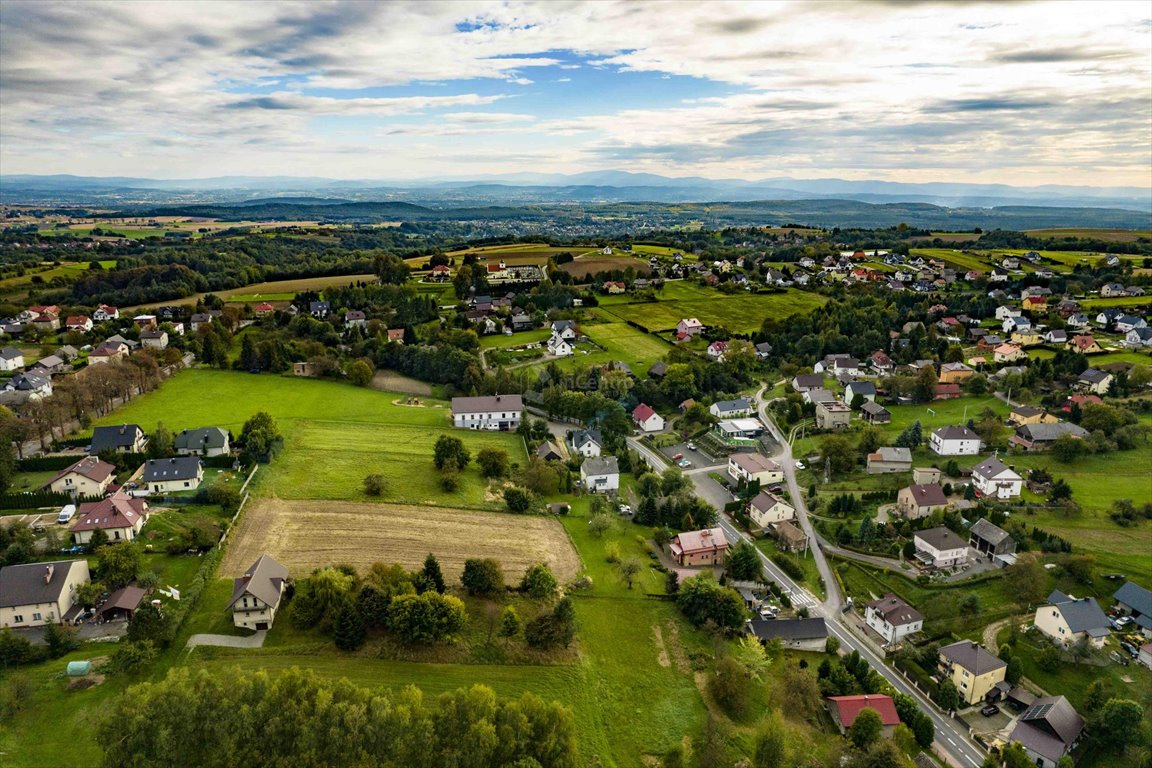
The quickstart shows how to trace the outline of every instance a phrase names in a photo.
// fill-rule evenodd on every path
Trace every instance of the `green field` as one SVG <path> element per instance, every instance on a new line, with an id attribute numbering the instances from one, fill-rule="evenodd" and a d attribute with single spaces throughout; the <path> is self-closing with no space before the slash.
<path id="1" fill-rule="evenodd" d="M 226 301 L 236 300 L 245 301 L 236 297 L 259 297 L 250 299 L 254 301 L 292 300 L 299 291 L 316 291 L 335 286 L 345 286 L 360 282 L 374 283 L 378 279 L 376 275 L 368 274 L 327 276 L 255 283 L 240 288 L 211 292 Z M 203 298 L 205 294 L 199 293 L 176 301 L 156 302 L 123 308 L 122 311 L 131 311 L 171 304 L 182 305 L 191 305 Z M 279 299 L 269 299 L 270 295 L 287 297 Z"/>
<path id="2" fill-rule="evenodd" d="M 437 503 L 454 506 L 491 508 L 498 505 L 484 501 L 485 485 L 474 466 L 463 472 L 460 490 L 453 494 L 440 493 L 432 463 L 432 447 L 438 435 L 449 433 L 462 438 L 473 452 L 490 445 L 505 448 L 515 462 L 526 458 L 520 438 L 510 433 L 480 432 L 452 429 L 447 403 L 425 399 L 423 407 L 396 405 L 397 395 L 335 382 L 198 369 L 178 373 L 159 390 L 140 397 L 96 424 L 137 423 L 150 432 L 160 420 L 172 431 L 203 426 L 217 426 L 239 435 L 245 420 L 261 409 L 274 415 L 285 437 L 285 451 L 258 476 L 257 487 L 283 498 L 340 499 L 364 499 L 359 485 L 366 474 L 379 473 L 391 479 L 389 492 L 379 500 L 415 503 Z"/>
<path id="3" fill-rule="evenodd" d="M 1043 238 L 1057 238 L 1074 237 L 1119 242 L 1133 242 L 1141 238 L 1152 238 L 1152 232 L 1137 230 L 1109 229 L 1051 229 L 1031 230 L 1024 232 L 1032 237 Z"/>
<path id="4" fill-rule="evenodd" d="M 1145 307 L 1152 304 L 1152 297 L 1147 296 L 1098 298 L 1083 300 L 1080 304 L 1083 309 L 1097 309 L 1107 307 Z"/>
<path id="5" fill-rule="evenodd" d="M 585 355 L 579 352 L 573 356 L 557 362 L 562 369 L 579 365 L 600 365 L 616 361 L 626 362 L 638 377 L 644 377 L 651 364 L 663 358 L 671 348 L 669 344 L 654 336 L 645 333 L 625 323 L 588 324 L 581 327 L 581 331 L 604 350 Z"/>
<path id="6" fill-rule="evenodd" d="M 542 328 L 525 331 L 517 332 L 510 336 L 499 334 L 486 335 L 480 338 L 480 348 L 485 349 L 501 349 L 522 346 L 526 344 L 543 342 L 550 338 L 551 332 L 549 328 Z"/>
<path id="7" fill-rule="evenodd" d="M 229 303 L 254 303 L 284 301 L 292 301 L 295 297 L 295 292 L 280 292 L 278 293 L 267 293 L 239 294 L 229 296 L 224 300 Z"/>
<path id="8" fill-rule="evenodd" d="M 670 283 L 665 285 L 658 302 L 606 305 L 601 310 L 621 320 L 635 322 L 651 332 L 672 330 L 680 320 L 687 317 L 696 317 L 707 326 L 721 326 L 735 333 L 757 332 L 766 318 L 783 319 L 794 314 L 805 314 L 822 306 L 828 300 L 819 294 L 795 290 L 777 294 L 726 294 L 692 285 Z"/>

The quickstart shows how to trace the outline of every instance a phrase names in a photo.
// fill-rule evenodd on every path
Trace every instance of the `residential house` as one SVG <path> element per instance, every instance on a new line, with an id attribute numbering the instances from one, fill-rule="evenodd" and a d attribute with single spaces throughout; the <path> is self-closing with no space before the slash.
<path id="1" fill-rule="evenodd" d="M 546 461 L 561 461 L 565 458 L 559 446 L 551 440 L 547 440 L 540 445 L 535 452 L 535 456 L 540 459 Z"/>
<path id="2" fill-rule="evenodd" d="M 1047 412 L 1047 410 L 1025 405 L 1021 405 L 1013 408 L 1007 420 L 1008 424 L 1017 427 L 1030 424 L 1055 423 L 1059 421 L 1059 418 Z"/>
<path id="3" fill-rule="evenodd" d="M 1022 313 L 1020 309 L 1016 307 L 1007 305 L 1000 305 L 995 311 L 995 317 L 997 320 L 1004 321 L 1014 318 L 1020 317 Z"/>
<path id="4" fill-rule="evenodd" d="M 870 401 L 862 405 L 860 411 L 860 415 L 863 420 L 871 424 L 886 424 L 891 422 L 891 413 L 884 407 L 874 402 Z"/>
<path id="5" fill-rule="evenodd" d="M 80 559 L 12 565 L 0 568 L 0 628 L 20 628 L 41 626 L 50 622 L 62 623 L 72 618 L 80 607 L 76 601 L 76 589 L 90 581 L 89 565 L 86 559 Z"/>
<path id="6" fill-rule="evenodd" d="M 58 330 L 60 327 L 60 322 L 59 318 L 56 314 L 49 312 L 45 312 L 32 319 L 30 325 L 46 333 Z"/>
<path id="7" fill-rule="evenodd" d="M 275 306 L 267 302 L 262 302 L 255 305 L 253 309 L 254 314 L 258 317 L 264 317 L 273 314 L 275 311 Z"/>
<path id="8" fill-rule="evenodd" d="M 836 396 L 829 390 L 821 388 L 817 388 L 806 391 L 802 395 L 803 402 L 814 404 L 821 402 L 831 402 L 836 400 Z"/>
<path id="9" fill-rule="evenodd" d="M 845 386 L 844 395 L 845 402 L 850 404 L 854 402 L 857 396 L 863 398 L 865 402 L 874 402 L 876 398 L 877 394 L 875 383 L 868 381 L 852 381 Z"/>
<path id="10" fill-rule="evenodd" d="M 1120 614 L 1133 617 L 1134 622 L 1145 636 L 1152 637 L 1152 592 L 1128 580 L 1113 596 L 1115 607 Z"/>
<path id="11" fill-rule="evenodd" d="M 101 343 L 88 355 L 88 362 L 89 366 L 124 359 L 129 355 L 130 348 L 126 343 L 109 339 Z"/>
<path id="12" fill-rule="evenodd" d="M 453 397 L 451 404 L 454 427 L 478 430 L 487 430 L 514 431 L 519 427 L 524 409 L 522 395 L 517 394 L 471 397 Z"/>
<path id="13" fill-rule="evenodd" d="M 574 354 L 575 348 L 570 340 L 554 334 L 548 340 L 546 345 L 547 353 L 556 357 L 566 357 Z"/>
<path id="14" fill-rule="evenodd" d="M 952 568 L 961 566 L 967 563 L 968 557 L 967 542 L 949 529 L 942 526 L 914 533 L 914 544 L 916 551 L 916 559 L 925 565 L 936 568 Z"/>
<path id="15" fill-rule="evenodd" d="M 713 341 L 708 347 L 706 351 L 707 355 L 711 358 L 718 361 L 722 361 L 728 350 L 729 342 L 725 341 Z"/>
<path id="16" fill-rule="evenodd" d="M 1037 346 L 1043 343 L 1043 339 L 1039 331 L 1033 327 L 1017 330 L 1012 332 L 1010 338 L 1011 343 L 1023 347 L 1030 347 Z"/>
<path id="17" fill-rule="evenodd" d="M 1122 315 L 1115 320 L 1115 330 L 1119 333 L 1126 333 L 1132 330 L 1147 328 L 1147 323 L 1144 319 L 1134 315 Z"/>
<path id="18" fill-rule="evenodd" d="M 40 359 L 29 368 L 30 371 L 51 375 L 57 374 L 64 371 L 68 368 L 68 364 L 64 359 L 57 355 L 53 354 Z"/>
<path id="19" fill-rule="evenodd" d="M 1072 337 L 1067 343 L 1067 348 L 1081 354 L 1088 354 L 1102 352 L 1103 349 L 1093 336 L 1085 334 L 1080 334 Z"/>
<path id="20" fill-rule="evenodd" d="M 577 326 L 574 320 L 556 320 L 551 325 L 551 332 L 554 337 L 567 340 L 573 340 L 577 338 L 578 334 Z"/>
<path id="21" fill-rule="evenodd" d="M 817 389 L 823 388 L 824 382 L 824 376 L 817 374 L 808 374 L 804 375 L 797 375 L 791 381 L 791 385 L 796 392 L 801 393 L 805 393 Z"/>
<path id="22" fill-rule="evenodd" d="M 134 317 L 133 319 L 133 323 L 138 329 L 142 330 L 154 327 L 157 325 L 157 316 L 150 314 L 142 314 Z"/>
<path id="23" fill-rule="evenodd" d="M 1097 648 L 1103 647 L 1105 639 L 1109 636 L 1110 625 L 1108 618 L 1095 599 L 1090 597 L 1076 599 L 1055 589 L 1048 597 L 1046 604 L 1037 608 L 1034 619 L 1035 626 L 1043 634 L 1055 642 L 1067 647 L 1077 643 L 1083 642 Z"/>
<path id="24" fill-rule="evenodd" d="M 718 527 L 681 533 L 674 537 L 669 546 L 669 550 L 674 560 L 681 566 L 718 565 L 723 563 L 727 555 L 729 544 L 722 529 Z"/>
<path id="25" fill-rule="evenodd" d="M 585 488 L 590 492 L 597 493 L 615 492 L 619 490 L 619 471 L 617 458 L 613 456 L 604 457 L 600 456 L 585 459 L 580 466 L 580 475 Z"/>
<path id="26" fill-rule="evenodd" d="M 1010 334 L 1026 330 L 1031 330 L 1032 326 L 1032 322 L 1029 318 L 1022 316 L 1016 316 L 1008 319 L 1003 322 L 1001 328 L 1003 333 Z"/>
<path id="27" fill-rule="evenodd" d="M 104 322 L 120 318 L 119 317 L 119 310 L 115 307 L 107 305 L 100 305 L 93 314 L 93 319 L 97 322 Z"/>
<path id="28" fill-rule="evenodd" d="M 1043 341 L 1047 344 L 1059 346 L 1063 346 L 1067 344 L 1068 338 L 1066 330 L 1062 329 L 1049 329 L 1043 335 Z"/>
<path id="29" fill-rule="evenodd" d="M 1088 392 L 1099 395 L 1106 395 L 1110 388 L 1114 378 L 1112 374 L 1108 372 L 1093 368 L 1089 368 L 1080 375 L 1076 383 L 1075 387 L 1080 391 Z"/>
<path id="30" fill-rule="evenodd" d="M 975 370 L 964 363 L 956 362 L 945 363 L 940 366 L 938 381 L 941 383 L 954 384 L 964 384 L 976 374 Z"/>
<path id="31" fill-rule="evenodd" d="M 758 438 L 764 433 L 765 428 L 762 422 L 754 418 L 744 418 L 742 419 L 724 420 L 717 423 L 714 428 L 714 432 L 727 441 L 742 439 L 747 440 Z"/>
<path id="32" fill-rule="evenodd" d="M 891 738 L 897 725 L 901 723 L 892 697 L 884 694 L 865 694 L 863 695 L 839 696 L 828 697 L 828 711 L 841 734 L 845 734 L 852 726 L 859 714 L 866 708 L 879 713 L 882 725 L 881 734 L 884 738 Z"/>
<path id="33" fill-rule="evenodd" d="M 102 461 L 95 456 L 87 456 L 61 471 L 42 487 L 54 493 L 66 493 L 75 497 L 101 497 L 114 480 L 115 465 Z"/>
<path id="34" fill-rule="evenodd" d="M 1152 669 L 1152 642 L 1142 644 L 1138 650 L 1137 663 L 1149 669 Z"/>
<path id="35" fill-rule="evenodd" d="M 899 515 L 908 519 L 918 519 L 926 517 L 938 510 L 944 511 L 947 507 L 948 501 L 943 489 L 939 484 L 933 483 L 926 484 L 913 484 L 900 490 L 897 496 L 896 510 Z"/>
<path id="36" fill-rule="evenodd" d="M 0 350 L 0 370 L 5 372 L 17 370 L 25 366 L 24 356 L 20 349 L 12 347 L 6 347 Z"/>
<path id="37" fill-rule="evenodd" d="M 167 347 L 169 339 L 166 331 L 156 330 L 141 331 L 140 340 L 144 347 L 163 349 Z"/>
<path id="38" fill-rule="evenodd" d="M 772 351 L 772 346 L 766 342 L 760 342 L 755 345 L 755 350 L 756 356 L 759 361 L 767 360 L 770 356 Z"/>
<path id="39" fill-rule="evenodd" d="M 1039 698 L 1021 714 L 1008 738 L 1008 742 L 1020 744 L 1031 761 L 1039 768 L 1056 768 L 1063 757 L 1070 754 L 1078 744 L 1086 723 L 1064 696 Z"/>
<path id="40" fill-rule="evenodd" d="M 1000 363 L 1008 363 L 1027 359 L 1027 354 L 1021 347 L 1016 344 L 1010 343 L 1003 343 L 993 348 L 993 357 L 995 362 Z"/>
<path id="41" fill-rule="evenodd" d="M 1012 469 L 997 458 L 993 456 L 974 466 L 972 470 L 972 476 L 973 484 L 977 491 L 984 496 L 1003 500 L 1020 496 L 1023 483 L 1023 478 Z"/>
<path id="42" fill-rule="evenodd" d="M 1067 422 L 1027 424 L 1017 428 L 1016 433 L 1009 440 L 1010 445 L 1017 446 L 1027 451 L 1040 451 L 1047 450 L 1060 437 L 1067 434 L 1079 439 L 1088 438 L 1088 432 L 1077 425 Z"/>
<path id="43" fill-rule="evenodd" d="M 1103 285 L 1100 289 L 1100 294 L 1101 298 L 1114 298 L 1123 297 L 1125 294 L 1125 287 L 1119 283 L 1110 283 Z"/>
<path id="44" fill-rule="evenodd" d="M 229 454 L 231 449 L 229 432 L 215 427 L 208 427 L 181 431 L 175 436 L 173 446 L 177 454 L 183 456 L 193 456 L 212 457 Z"/>
<path id="45" fill-rule="evenodd" d="M 195 313 L 190 316 L 189 322 L 189 326 L 192 332 L 196 332 L 200 329 L 213 321 L 213 317 L 207 313 Z"/>
<path id="46" fill-rule="evenodd" d="M 645 404 L 641 403 L 632 411 L 632 419 L 634 424 L 643 432 L 655 432 L 665 429 L 665 420 L 652 408 Z"/>
<path id="47" fill-rule="evenodd" d="M 849 428 L 851 417 L 851 410 L 850 406 L 840 401 L 831 400 L 816 402 L 816 424 L 818 429 L 827 430 L 840 430 Z"/>
<path id="48" fill-rule="evenodd" d="M 362 328 L 366 325 L 367 319 L 366 315 L 363 311 L 357 310 L 347 310 L 344 315 L 344 325 L 345 329 L 350 329 L 356 327 Z"/>
<path id="49" fill-rule="evenodd" d="M 331 311 L 330 303 L 326 301 L 311 301 L 309 304 L 309 312 L 311 316 L 317 319 L 325 319 Z"/>
<path id="50" fill-rule="evenodd" d="M 601 287 L 603 292 L 610 295 L 622 294 L 626 292 L 626 286 L 623 282 L 615 281 L 605 281 Z"/>
<path id="51" fill-rule="evenodd" d="M 835 354 L 826 356 L 823 360 L 814 365 L 814 373 L 835 375 L 846 374 L 853 376 L 859 376 L 861 365 L 859 361 L 846 354 Z"/>
<path id="52" fill-rule="evenodd" d="M 796 552 L 806 552 L 808 547 L 808 537 L 801 529 L 792 522 L 787 520 L 778 523 L 773 526 L 778 547 L 781 551 Z"/>
<path id="53" fill-rule="evenodd" d="M 938 383 L 935 388 L 934 393 L 934 400 L 943 400 L 956 399 L 962 397 L 961 385 L 953 383 Z"/>
<path id="54" fill-rule="evenodd" d="M 911 471 L 912 467 L 912 456 L 910 448 L 898 447 L 881 447 L 875 452 L 868 455 L 866 465 L 867 474 L 878 474 Z"/>
<path id="55" fill-rule="evenodd" d="M 173 458 L 148 460 L 144 465 L 141 480 L 142 487 L 156 494 L 195 490 L 203 480 L 203 468 L 200 458 L 195 456 L 182 456 Z"/>
<path id="56" fill-rule="evenodd" d="M 762 529 L 767 528 L 772 524 L 795 518 L 795 511 L 793 507 L 774 494 L 762 491 L 750 501 L 747 510 L 749 516 L 756 525 Z"/>
<path id="57" fill-rule="evenodd" d="M 754 407 L 751 401 L 747 398 L 741 398 L 736 400 L 720 401 L 712 404 L 709 408 L 709 412 L 714 416 L 720 419 L 726 419 L 752 415 L 754 411 Z"/>
<path id="58" fill-rule="evenodd" d="M 22 373 L 18 373 L 11 378 L 4 387 L 7 391 L 24 393 L 29 400 L 39 400 L 52 395 L 53 391 L 51 379 L 47 372 L 41 371 L 28 371 Z"/>
<path id="59" fill-rule="evenodd" d="M 404 328 L 398 328 L 394 329 L 387 329 L 386 334 L 387 342 L 403 345 L 404 344 L 405 330 Z"/>
<path id="60" fill-rule="evenodd" d="M 977 643 L 969 640 L 962 640 L 939 649 L 939 670 L 947 678 L 952 680 L 965 704 L 974 705 L 982 701 L 1005 680 L 1006 663 L 990 653 Z"/>
<path id="61" fill-rule="evenodd" d="M 890 357 L 882 350 L 878 350 L 871 355 L 869 359 L 869 365 L 874 372 L 880 375 L 886 375 L 894 372 L 894 364 Z"/>
<path id="62" fill-rule="evenodd" d="M 1011 555 L 1015 553 L 1017 544 L 1014 538 L 1007 532 L 992 523 L 986 518 L 981 518 L 969 529 L 969 546 L 979 552 L 986 555 L 991 559 L 998 556 Z"/>
<path id="63" fill-rule="evenodd" d="M 70 331 L 87 332 L 91 331 L 93 324 L 92 320 L 88 317 L 84 316 L 68 316 L 65 322 L 65 328 Z"/>
<path id="64" fill-rule="evenodd" d="M 1027 296 L 1021 302 L 1023 311 L 1042 313 L 1047 312 L 1047 299 L 1043 296 Z"/>
<path id="65" fill-rule="evenodd" d="M 867 604 L 865 608 L 865 623 L 885 640 L 886 644 L 894 644 L 906 637 L 923 630 L 923 615 L 902 599 L 892 594 L 888 594 Z"/>
<path id="66" fill-rule="evenodd" d="M 522 312 L 512 314 L 511 319 L 512 330 L 517 331 L 522 331 L 531 329 L 533 326 L 533 322 L 531 316 Z"/>
<path id="67" fill-rule="evenodd" d="M 676 327 L 676 337 L 678 341 L 688 340 L 703 332 L 704 327 L 698 319 L 694 318 L 686 318 L 679 321 Z"/>
<path id="68" fill-rule="evenodd" d="M 1131 329 L 1125 334 L 1125 345 L 1135 348 L 1152 346 L 1152 328 L 1144 327 Z"/>
<path id="69" fill-rule="evenodd" d="M 729 456 L 727 473 L 735 482 L 748 482 L 755 481 L 765 485 L 783 482 L 783 472 L 779 464 L 773 460 L 756 453 L 738 452 Z"/>
<path id="70" fill-rule="evenodd" d="M 572 432 L 570 442 L 573 452 L 585 458 L 592 458 L 600 456 L 603 450 L 603 439 L 599 430 L 591 429 Z"/>
<path id="71" fill-rule="evenodd" d="M 97 455 L 107 451 L 121 453 L 143 453 L 147 446 L 147 437 L 138 424 L 124 424 L 120 426 L 107 426 L 94 428 L 90 445 L 87 452 L 91 455 Z"/>
<path id="72" fill-rule="evenodd" d="M 234 579 L 233 593 L 227 607 L 231 609 L 235 626 L 255 630 L 267 630 L 271 628 L 276 613 L 289 580 L 289 574 L 286 568 L 266 554 L 262 554 L 260 558 L 247 569 L 242 577 Z"/>
<path id="73" fill-rule="evenodd" d="M 764 644 L 777 639 L 784 648 L 817 652 L 821 652 L 825 649 L 828 633 L 824 617 L 815 618 L 785 619 L 754 619 L 746 623 L 746 631 Z"/>
<path id="74" fill-rule="evenodd" d="M 929 445 L 932 451 L 939 455 L 947 456 L 966 455 L 974 455 L 980 452 L 980 438 L 976 433 L 964 426 L 949 426 L 936 429 L 930 434 Z"/>
<path id="75" fill-rule="evenodd" d="M 110 541 L 128 541 L 136 539 L 148 516 L 148 505 L 143 499 L 131 498 L 123 491 L 118 491 L 98 502 L 80 504 L 69 528 L 74 544 L 85 544 L 89 542 L 94 531 L 98 529 L 103 530 Z"/>

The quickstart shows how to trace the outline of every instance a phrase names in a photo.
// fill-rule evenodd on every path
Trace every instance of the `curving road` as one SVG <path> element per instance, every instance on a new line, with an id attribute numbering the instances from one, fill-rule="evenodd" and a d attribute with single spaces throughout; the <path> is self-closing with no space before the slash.
<path id="1" fill-rule="evenodd" d="M 810 548 L 824 583 L 827 597 L 823 602 L 783 573 L 764 553 L 758 551 L 765 573 L 787 592 L 794 605 L 807 607 L 811 616 L 823 617 L 830 635 L 836 637 L 846 651 L 855 650 L 898 691 L 915 699 L 935 724 L 936 746 L 950 764 L 959 768 L 978 768 L 982 763 L 986 753 L 972 740 L 963 724 L 944 715 L 918 690 L 905 681 L 899 673 L 884 663 L 872 648 L 846 626 L 841 617 L 841 595 L 838 583 L 822 551 L 808 516 L 808 511 L 795 476 L 795 467 L 790 445 L 767 413 L 766 404 L 760 406 L 760 417 L 781 448 L 772 458 L 781 464 L 797 514 L 798 521 L 812 544 Z M 698 496 L 722 510 L 732 495 L 704 471 L 695 471 L 687 474 Z M 668 466 L 667 458 L 632 438 L 626 441 L 650 466 L 659 471 Z M 754 541 L 751 537 L 736 528 L 732 521 L 720 511 L 719 524 L 731 542 L 741 540 Z M 714 469 L 722 472 L 725 465 L 701 469 Z M 757 393 L 757 400 L 763 395 L 763 389 Z"/>

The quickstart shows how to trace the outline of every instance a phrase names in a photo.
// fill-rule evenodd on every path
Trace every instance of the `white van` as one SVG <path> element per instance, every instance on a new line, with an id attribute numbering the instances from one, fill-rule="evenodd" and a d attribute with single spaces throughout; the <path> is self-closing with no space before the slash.
<path id="1" fill-rule="evenodd" d="M 76 506 L 72 504 L 68 504 L 62 508 L 57 518 L 57 523 L 61 524 L 68 523 L 73 517 L 77 510 Z"/>

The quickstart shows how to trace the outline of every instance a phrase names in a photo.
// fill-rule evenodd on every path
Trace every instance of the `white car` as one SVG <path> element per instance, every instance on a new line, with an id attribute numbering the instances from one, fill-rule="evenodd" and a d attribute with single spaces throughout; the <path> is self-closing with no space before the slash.
<path id="1" fill-rule="evenodd" d="M 630 505 L 624 504 L 619 504 L 619 512 L 622 514 L 631 514 L 632 510 Z"/>
<path id="2" fill-rule="evenodd" d="M 803 462 L 801 461 L 795 461 L 795 468 L 801 470 L 805 469 L 806 468 Z"/>

